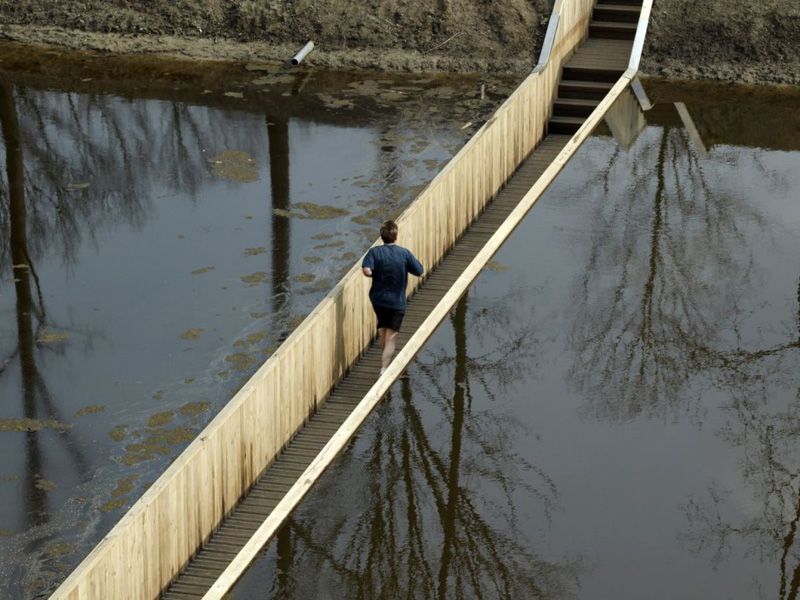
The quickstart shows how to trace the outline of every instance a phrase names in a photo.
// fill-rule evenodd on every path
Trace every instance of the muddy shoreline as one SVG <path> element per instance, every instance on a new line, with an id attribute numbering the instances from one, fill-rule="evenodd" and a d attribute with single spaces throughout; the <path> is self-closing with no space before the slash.
<path id="1" fill-rule="evenodd" d="M 310 67 L 328 70 L 359 69 L 402 72 L 504 73 L 523 75 L 535 66 L 552 7 L 553 0 L 511 0 L 507 3 L 472 3 L 467 0 L 429 1 L 367 0 L 359 7 L 337 0 L 247 3 L 236 0 L 225 3 L 214 0 L 153 0 L 146 9 L 124 0 L 91 0 L 83 3 L 70 0 L 0 0 L 0 40 L 120 55 L 163 55 L 203 61 L 213 60 L 247 64 L 286 61 L 310 39 L 317 45 L 305 61 Z M 800 4 L 789 0 L 710 0 L 699 15 L 689 0 L 659 0 L 653 9 L 641 66 L 643 75 L 693 80 L 706 80 L 767 85 L 800 85 Z"/>

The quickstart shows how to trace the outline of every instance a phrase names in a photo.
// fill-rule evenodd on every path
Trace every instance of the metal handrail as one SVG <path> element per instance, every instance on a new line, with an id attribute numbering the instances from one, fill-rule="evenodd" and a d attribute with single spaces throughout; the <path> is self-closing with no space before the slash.
<path id="1" fill-rule="evenodd" d="M 532 73 L 539 73 L 545 69 L 549 60 L 560 20 L 560 14 L 555 14 L 550 17 L 538 63 L 533 70 Z"/>
<path id="2" fill-rule="evenodd" d="M 629 79 L 633 79 L 638 72 L 641 56 L 643 51 L 644 43 L 649 21 L 653 0 L 644 0 L 642 6 L 638 22 L 628 67 L 623 75 Z"/>

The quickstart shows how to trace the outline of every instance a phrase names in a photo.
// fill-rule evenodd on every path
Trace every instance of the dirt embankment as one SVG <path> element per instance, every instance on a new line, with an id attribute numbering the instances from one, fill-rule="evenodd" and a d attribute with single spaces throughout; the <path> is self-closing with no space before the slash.
<path id="1" fill-rule="evenodd" d="M 309 39 L 317 45 L 308 62 L 329 69 L 358 67 L 420 71 L 426 70 L 523 72 L 534 66 L 554 0 L 269 0 L 0 0 L 0 39 L 122 53 L 163 53 L 195 58 L 243 61 L 287 59 Z M 642 67 L 647 74 L 756 83 L 800 83 L 800 2 L 792 0 L 655 0 Z"/>

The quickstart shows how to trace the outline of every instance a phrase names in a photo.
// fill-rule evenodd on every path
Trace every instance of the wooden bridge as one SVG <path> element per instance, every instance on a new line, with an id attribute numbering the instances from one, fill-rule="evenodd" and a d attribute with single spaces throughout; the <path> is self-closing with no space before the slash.
<path id="1" fill-rule="evenodd" d="M 635 76 L 653 0 L 556 0 L 539 63 L 532 73 L 398 219 L 401 244 L 411 249 L 430 271 L 422 284 L 409 282 L 410 300 L 398 346 L 399 352 L 386 373 L 379 377 L 380 349 L 374 343 L 375 321 L 367 295 L 369 281 L 361 275 L 358 262 L 55 592 L 53 599 L 167 598 L 171 600 L 220 599 L 230 589 L 393 384 L 467 288 Z"/>

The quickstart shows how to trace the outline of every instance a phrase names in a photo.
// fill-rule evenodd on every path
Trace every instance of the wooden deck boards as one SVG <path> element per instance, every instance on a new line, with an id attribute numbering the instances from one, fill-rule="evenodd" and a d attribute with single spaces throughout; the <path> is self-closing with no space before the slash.
<path id="1" fill-rule="evenodd" d="M 296 478 L 308 467 L 327 441 L 378 379 L 381 351 L 377 341 L 369 349 L 316 413 L 300 431 L 203 548 L 174 582 L 162 598 L 169 600 L 185 600 L 201 598 L 261 523 L 271 512 Z M 485 244 L 491 234 L 505 219 L 568 141 L 570 136 L 554 135 L 547 137 L 521 166 L 515 175 L 442 261 L 429 275 L 418 291 L 409 301 L 403 328 L 398 338 L 398 352 Z"/>

